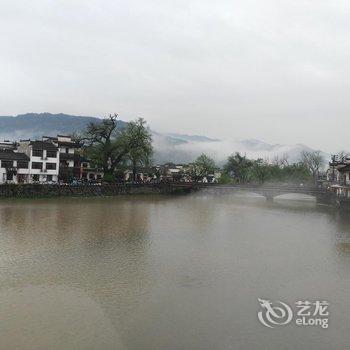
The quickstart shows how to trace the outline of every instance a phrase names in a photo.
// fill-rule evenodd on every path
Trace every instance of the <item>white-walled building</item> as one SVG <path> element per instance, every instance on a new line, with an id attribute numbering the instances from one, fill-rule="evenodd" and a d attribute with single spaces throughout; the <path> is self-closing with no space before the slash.
<path id="1" fill-rule="evenodd" d="M 5 150 L 0 150 L 0 183 L 25 183 L 29 182 L 29 158 L 26 154 L 13 151 L 15 150 L 7 149 Z"/>
<path id="2" fill-rule="evenodd" d="M 327 180 L 332 183 L 341 185 L 350 186 L 350 158 L 345 157 L 339 161 L 335 160 L 329 163 L 329 167 L 326 172 Z"/>
<path id="3" fill-rule="evenodd" d="M 51 182 L 57 182 L 59 173 L 59 156 L 58 147 L 50 141 L 41 141 L 21 140 L 18 147 L 18 151 L 26 154 L 29 158 L 29 183 L 36 182 L 42 183 Z"/>
<path id="4" fill-rule="evenodd" d="M 57 135 L 57 137 L 48 137 L 44 136 L 42 141 L 50 141 L 58 148 L 60 160 L 59 163 L 59 180 L 64 182 L 69 183 L 74 179 L 79 179 L 81 174 L 80 165 L 80 157 L 77 151 L 77 149 L 81 147 L 79 143 L 73 140 L 71 136 L 61 135 Z"/>
<path id="5" fill-rule="evenodd" d="M 339 182 L 341 185 L 350 186 L 350 164 L 346 164 L 346 165 L 338 169 L 339 175 L 340 173 L 339 177 L 340 181 Z"/>

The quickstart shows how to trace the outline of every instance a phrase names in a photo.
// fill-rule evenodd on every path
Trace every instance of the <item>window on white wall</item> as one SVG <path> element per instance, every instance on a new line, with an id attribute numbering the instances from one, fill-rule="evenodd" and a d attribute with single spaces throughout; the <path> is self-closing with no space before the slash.
<path id="1" fill-rule="evenodd" d="M 35 149 L 33 149 L 32 154 L 34 156 L 38 157 L 42 157 L 43 155 L 43 150 Z"/>

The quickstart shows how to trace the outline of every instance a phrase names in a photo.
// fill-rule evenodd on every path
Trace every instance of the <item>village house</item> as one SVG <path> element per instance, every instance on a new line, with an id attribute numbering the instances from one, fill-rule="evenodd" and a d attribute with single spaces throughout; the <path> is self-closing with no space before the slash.
<path id="1" fill-rule="evenodd" d="M 0 152 L 0 183 L 25 183 L 29 181 L 29 158 L 25 153 L 16 152 L 10 149 L 2 149 Z"/>
<path id="2" fill-rule="evenodd" d="M 332 184 L 336 184 L 344 186 L 350 186 L 350 158 L 345 157 L 339 160 L 335 158 L 333 158 L 331 162 L 329 164 L 329 168 L 327 169 L 326 176 L 328 181 Z"/>
<path id="3" fill-rule="evenodd" d="M 69 136 L 61 135 L 57 135 L 57 137 L 43 136 L 41 140 L 22 140 L 18 143 L 9 141 L 0 141 L 0 167 L 0 183 L 54 183 L 59 182 L 66 183 L 70 183 L 74 180 L 101 182 L 103 177 L 103 170 L 95 166 L 87 159 L 81 156 L 79 150 L 81 145 Z"/>
<path id="4" fill-rule="evenodd" d="M 58 135 L 55 137 L 43 136 L 43 141 L 47 141 L 51 142 L 58 148 L 59 154 L 59 181 L 66 183 L 70 183 L 74 179 L 81 179 L 81 167 L 80 156 L 78 151 L 81 146 L 79 142 L 74 141 L 71 136 L 62 135 Z"/>
<path id="5" fill-rule="evenodd" d="M 1 141 L 0 139 L 0 150 L 15 150 L 17 145 L 16 146 L 16 142 L 11 141 L 7 140 L 3 140 Z"/>
<path id="6" fill-rule="evenodd" d="M 103 169 L 101 169 L 95 166 L 91 163 L 89 159 L 82 157 L 81 156 L 79 161 L 80 165 L 80 173 L 78 178 L 86 182 L 90 181 L 97 182 L 101 182 L 104 175 Z"/>
<path id="7" fill-rule="evenodd" d="M 142 167 L 137 170 L 136 175 L 135 181 L 138 182 L 150 182 L 155 181 L 159 179 L 159 167 Z M 133 181 L 133 173 L 132 169 L 128 169 L 124 171 L 124 181 L 128 182 Z"/>
<path id="8" fill-rule="evenodd" d="M 29 183 L 37 183 L 35 182 L 43 183 L 58 182 L 59 166 L 59 154 L 57 146 L 50 141 L 28 140 L 21 140 L 17 148 L 19 152 L 26 154 L 29 159 L 28 180 Z"/>
<path id="9" fill-rule="evenodd" d="M 338 169 L 339 175 L 339 181 L 340 185 L 350 186 L 350 161 L 349 163 L 343 166 Z"/>
<path id="10" fill-rule="evenodd" d="M 162 180 L 170 181 L 174 181 L 174 182 L 182 180 L 184 175 L 184 165 L 180 164 L 169 163 L 165 163 L 165 164 L 161 166 L 161 171 L 162 177 L 161 175 Z"/>
<path id="11" fill-rule="evenodd" d="M 203 178 L 202 182 L 207 183 L 218 183 L 218 181 L 221 176 L 221 172 L 217 171 L 215 173 L 211 174 L 209 174 Z"/>
<path id="12" fill-rule="evenodd" d="M 341 159 L 337 159 L 336 157 L 333 157 L 331 162 L 329 163 L 329 167 L 326 173 L 327 180 L 331 189 L 340 197 L 345 198 L 350 198 L 350 157 L 345 157 Z"/>

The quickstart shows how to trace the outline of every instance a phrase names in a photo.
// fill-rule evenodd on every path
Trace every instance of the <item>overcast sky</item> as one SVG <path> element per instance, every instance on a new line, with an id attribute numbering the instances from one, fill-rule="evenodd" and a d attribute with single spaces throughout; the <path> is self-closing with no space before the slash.
<path id="1" fill-rule="evenodd" d="M 30 0 L 2 0 L 0 6 L 0 115 L 11 115 L 28 112 L 61 112 L 80 115 L 106 115 L 117 111 L 125 121 L 142 115 L 154 130 L 208 135 L 214 137 L 235 139 L 256 138 L 272 143 L 300 143 L 330 151 L 350 148 L 350 0 L 227 0 L 156 0 Z"/>

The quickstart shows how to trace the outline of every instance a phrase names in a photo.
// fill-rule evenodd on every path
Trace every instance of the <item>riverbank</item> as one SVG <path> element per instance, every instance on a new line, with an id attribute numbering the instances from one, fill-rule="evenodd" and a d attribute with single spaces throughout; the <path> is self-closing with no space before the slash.
<path id="1" fill-rule="evenodd" d="M 58 185 L 54 184 L 50 185 L 36 184 L 6 184 L 0 185 L 0 198 L 47 198 L 56 197 L 79 196 L 85 197 L 100 196 L 111 196 L 133 194 L 167 194 L 186 193 L 192 189 L 187 186 L 180 186 L 167 183 L 158 183 L 154 184 L 115 184 L 111 185 L 107 184 L 99 185 L 81 185 L 77 186 L 71 185 Z"/>

